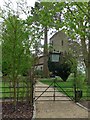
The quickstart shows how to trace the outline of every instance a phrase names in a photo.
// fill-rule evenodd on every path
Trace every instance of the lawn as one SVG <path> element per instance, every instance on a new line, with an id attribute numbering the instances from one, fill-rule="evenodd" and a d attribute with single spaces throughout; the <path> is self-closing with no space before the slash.
<path id="1" fill-rule="evenodd" d="M 45 79 L 41 79 L 40 81 L 46 84 L 50 85 L 53 81 L 55 79 L 55 83 L 56 81 L 55 85 L 58 90 L 58 91 L 62 92 L 68 96 L 73 99 L 75 97 L 74 86 L 74 82 L 75 82 L 73 75 L 70 75 L 66 82 L 62 81 L 62 79 L 60 77 L 56 78 L 55 78 L 51 79 L 53 78 Z M 76 81 L 77 83 L 77 89 L 75 90 L 82 90 L 82 98 L 81 99 L 89 100 L 88 99 L 90 100 L 90 94 L 88 98 L 87 96 L 87 92 L 88 88 L 85 82 L 84 81 L 84 76 L 79 76 L 78 79 L 79 82 Z M 54 86 L 54 84 L 51 85 Z M 79 79 L 80 78 L 82 79 Z"/>
<path id="2" fill-rule="evenodd" d="M 52 86 L 54 86 L 54 84 L 53 80 L 55 79 L 55 87 L 56 87 L 58 91 L 62 92 L 68 96 L 73 99 L 75 95 L 74 92 L 74 79 L 73 75 L 70 75 L 66 82 L 63 81 L 60 77 L 56 78 L 47 78 L 49 79 L 43 78 L 39 80 L 44 83 L 49 85 L 53 82 Z M 0 84 L 0 92 L 1 93 L 2 90 L 2 94 L 0 94 L 0 96 L 0 98 L 10 98 L 14 97 L 14 90 L 12 85 L 10 85 L 10 82 L 2 80 L 2 84 Z M 22 98 L 27 97 L 28 91 L 30 88 L 28 84 L 27 78 L 24 77 L 23 76 L 19 82 L 19 86 L 20 87 L 16 86 L 17 96 L 18 98 Z M 81 99 L 89 99 L 90 101 L 90 95 L 88 98 L 87 96 L 87 92 L 88 88 L 85 82 L 79 82 L 77 86 L 78 86 L 78 90 L 82 90 L 83 95 Z M 78 80 L 83 81 L 84 77 L 80 77 L 78 78 L 82 78 Z M 80 84 L 82 85 L 79 85 Z"/>
<path id="3" fill-rule="evenodd" d="M 13 98 L 14 96 L 14 92 L 13 83 L 9 81 L 8 77 L 5 81 L 5 79 L 3 79 L 0 85 L 0 98 Z M 26 77 L 23 77 L 18 81 L 18 85 L 16 85 L 16 92 L 17 96 L 19 99 L 22 98 L 27 97 L 27 95 L 30 89 L 30 82 L 29 80 L 28 82 Z"/>

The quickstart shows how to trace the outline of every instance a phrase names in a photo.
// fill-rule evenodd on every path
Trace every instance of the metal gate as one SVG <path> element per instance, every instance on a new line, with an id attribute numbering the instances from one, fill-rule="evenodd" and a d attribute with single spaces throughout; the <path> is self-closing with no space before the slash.
<path id="1" fill-rule="evenodd" d="M 74 95 L 73 92 L 74 94 L 73 84 L 71 87 L 69 85 L 67 88 L 67 85 L 65 89 L 64 87 L 66 86 L 61 87 L 63 86 L 59 84 L 63 84 L 66 83 L 60 80 L 57 80 L 57 78 L 53 78 L 49 80 L 41 80 L 36 83 L 35 88 L 35 99 L 34 97 L 35 101 L 39 100 L 37 101 L 70 101 L 74 100 Z M 69 87 L 71 88 L 69 90 L 68 87 Z"/>

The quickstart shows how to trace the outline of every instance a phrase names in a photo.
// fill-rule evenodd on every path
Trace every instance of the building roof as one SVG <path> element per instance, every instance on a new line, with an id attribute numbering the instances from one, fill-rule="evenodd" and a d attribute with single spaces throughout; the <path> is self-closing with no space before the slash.
<path id="1" fill-rule="evenodd" d="M 65 34 L 63 35 L 67 36 L 64 32 L 63 30 L 56 32 L 50 39 L 50 40 L 55 37 L 59 34 Z"/>

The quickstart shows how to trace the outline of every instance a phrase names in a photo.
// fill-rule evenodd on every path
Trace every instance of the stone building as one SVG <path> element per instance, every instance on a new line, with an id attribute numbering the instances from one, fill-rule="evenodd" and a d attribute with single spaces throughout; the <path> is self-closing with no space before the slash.
<path id="1" fill-rule="evenodd" d="M 68 39 L 66 35 L 63 31 L 60 31 L 56 33 L 50 38 L 50 44 L 51 48 L 50 46 L 50 51 L 48 52 L 59 52 L 68 53 L 69 50 Z M 40 56 L 38 60 L 36 65 L 37 69 L 42 70 L 43 70 L 43 66 L 44 58 L 43 60 L 44 56 Z"/>
<path id="2" fill-rule="evenodd" d="M 68 39 L 66 35 L 63 31 L 60 31 L 56 33 L 50 38 L 50 44 L 51 48 L 50 46 L 50 52 L 64 52 L 62 53 L 67 52 L 69 51 Z"/>

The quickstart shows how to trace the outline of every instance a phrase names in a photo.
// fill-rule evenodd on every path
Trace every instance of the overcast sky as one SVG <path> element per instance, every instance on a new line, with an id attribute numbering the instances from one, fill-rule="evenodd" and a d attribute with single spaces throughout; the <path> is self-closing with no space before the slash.
<path id="1" fill-rule="evenodd" d="M 11 1 L 13 4 L 12 3 L 12 8 L 15 10 L 17 10 L 17 7 L 16 2 L 21 1 L 25 1 L 23 2 L 27 1 L 28 6 L 30 6 L 34 7 L 34 5 L 37 0 L 0 0 L 0 7 L 3 8 L 4 6 L 5 1 L 7 3 Z M 26 19 L 26 18 L 25 14 L 19 14 L 21 18 Z"/>
<path id="2" fill-rule="evenodd" d="M 34 6 L 35 1 L 38 1 L 36 0 L 27 0 L 28 4 L 28 5 L 33 6 Z M 9 2 L 7 1 L 11 1 L 9 0 L 0 0 L 0 6 L 2 7 L 4 3 L 4 1 Z M 19 0 L 11 0 L 14 4 L 15 1 L 21 1 Z M 26 0 L 22 0 L 24 1 Z"/>
<path id="3" fill-rule="evenodd" d="M 13 8 L 16 8 L 15 2 L 17 1 L 21 1 L 19 0 L 0 0 L 0 6 L 3 7 L 4 3 L 4 1 L 8 3 L 8 1 L 12 1 L 13 5 Z M 24 0 L 22 1 L 27 1 L 29 7 L 30 6 L 34 6 L 34 5 L 37 0 Z M 19 16 L 24 19 L 26 18 L 26 16 L 22 14 Z M 49 39 L 50 37 L 51 36 L 53 35 L 49 35 Z M 0 21 L 2 21 L 1 19 Z"/>

